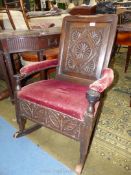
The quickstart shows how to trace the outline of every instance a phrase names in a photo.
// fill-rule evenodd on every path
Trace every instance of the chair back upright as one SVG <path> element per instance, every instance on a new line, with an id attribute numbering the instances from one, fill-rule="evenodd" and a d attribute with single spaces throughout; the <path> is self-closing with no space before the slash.
<path id="1" fill-rule="evenodd" d="M 107 67 L 109 62 L 112 50 L 112 46 L 114 42 L 116 31 L 118 17 L 114 14 L 109 14 L 105 15 L 98 15 L 86 16 L 75 16 L 65 17 L 63 21 L 62 31 L 61 33 L 59 61 L 59 67 L 57 73 L 57 78 L 62 80 L 64 79 L 69 81 L 78 83 L 79 82 L 85 84 L 89 84 L 93 82 L 95 80 L 100 78 L 102 73 L 102 70 Z"/>

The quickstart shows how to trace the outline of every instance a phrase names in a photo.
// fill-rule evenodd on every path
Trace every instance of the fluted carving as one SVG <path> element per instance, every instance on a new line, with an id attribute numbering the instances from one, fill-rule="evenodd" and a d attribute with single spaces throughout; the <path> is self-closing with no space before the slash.
<path id="1" fill-rule="evenodd" d="M 28 40 L 27 38 L 25 43 L 25 38 L 21 38 L 20 37 L 13 39 L 9 39 L 8 43 L 8 47 L 10 51 L 18 50 L 22 49 L 20 50 L 30 50 L 34 49 L 37 50 L 38 48 L 37 41 L 38 43 L 38 38 L 37 37 L 35 38 L 31 38 L 31 36 Z"/>

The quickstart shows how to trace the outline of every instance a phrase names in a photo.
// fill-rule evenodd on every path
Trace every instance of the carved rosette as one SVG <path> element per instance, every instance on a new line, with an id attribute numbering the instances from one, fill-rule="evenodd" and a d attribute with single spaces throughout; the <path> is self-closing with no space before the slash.
<path id="1" fill-rule="evenodd" d="M 80 134 L 80 127 L 82 122 L 79 121 L 67 115 L 57 111 L 53 110 L 49 108 L 45 107 L 32 103 L 28 101 L 24 101 L 20 100 L 20 116 L 26 117 L 27 118 L 35 122 L 42 124 L 42 125 L 57 131 L 61 132 L 61 133 L 77 140 L 79 140 Z"/>
<path id="2" fill-rule="evenodd" d="M 102 39 L 103 29 L 90 27 L 90 29 L 88 25 L 87 29 L 85 26 L 82 28 L 72 28 L 69 38 L 70 38 L 69 45 L 67 52 L 66 63 L 65 61 L 64 70 L 67 72 L 71 72 L 82 73 L 83 75 L 87 75 L 87 74 L 91 76 L 95 74 L 96 67 L 98 58 L 99 58 L 101 43 L 102 45 Z"/>

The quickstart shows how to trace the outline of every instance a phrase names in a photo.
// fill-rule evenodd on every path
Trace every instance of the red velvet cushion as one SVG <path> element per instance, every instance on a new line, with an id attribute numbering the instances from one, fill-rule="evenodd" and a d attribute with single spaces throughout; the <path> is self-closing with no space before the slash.
<path id="1" fill-rule="evenodd" d="M 18 97 L 36 103 L 40 105 L 45 106 L 64 113 L 80 120 L 83 120 L 83 116 L 85 112 L 87 109 L 88 103 L 86 99 L 86 92 L 88 89 L 88 87 L 87 86 L 83 86 L 63 81 L 55 80 L 43 80 L 26 86 L 22 88 L 20 92 L 18 93 Z"/>

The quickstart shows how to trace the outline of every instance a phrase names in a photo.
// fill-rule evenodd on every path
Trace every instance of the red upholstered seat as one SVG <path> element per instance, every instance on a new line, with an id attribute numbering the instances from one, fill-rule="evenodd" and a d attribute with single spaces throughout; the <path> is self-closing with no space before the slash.
<path id="1" fill-rule="evenodd" d="M 30 101 L 34 103 L 34 102 L 40 105 L 46 106 L 46 107 L 54 109 L 64 113 L 80 120 L 84 119 L 83 118 L 83 116 L 87 108 L 88 104 L 87 100 L 86 99 L 86 92 L 88 89 L 88 87 L 68 82 L 57 80 L 44 80 L 46 81 L 42 81 L 31 84 L 22 88 L 18 95 L 19 97 Z"/>

